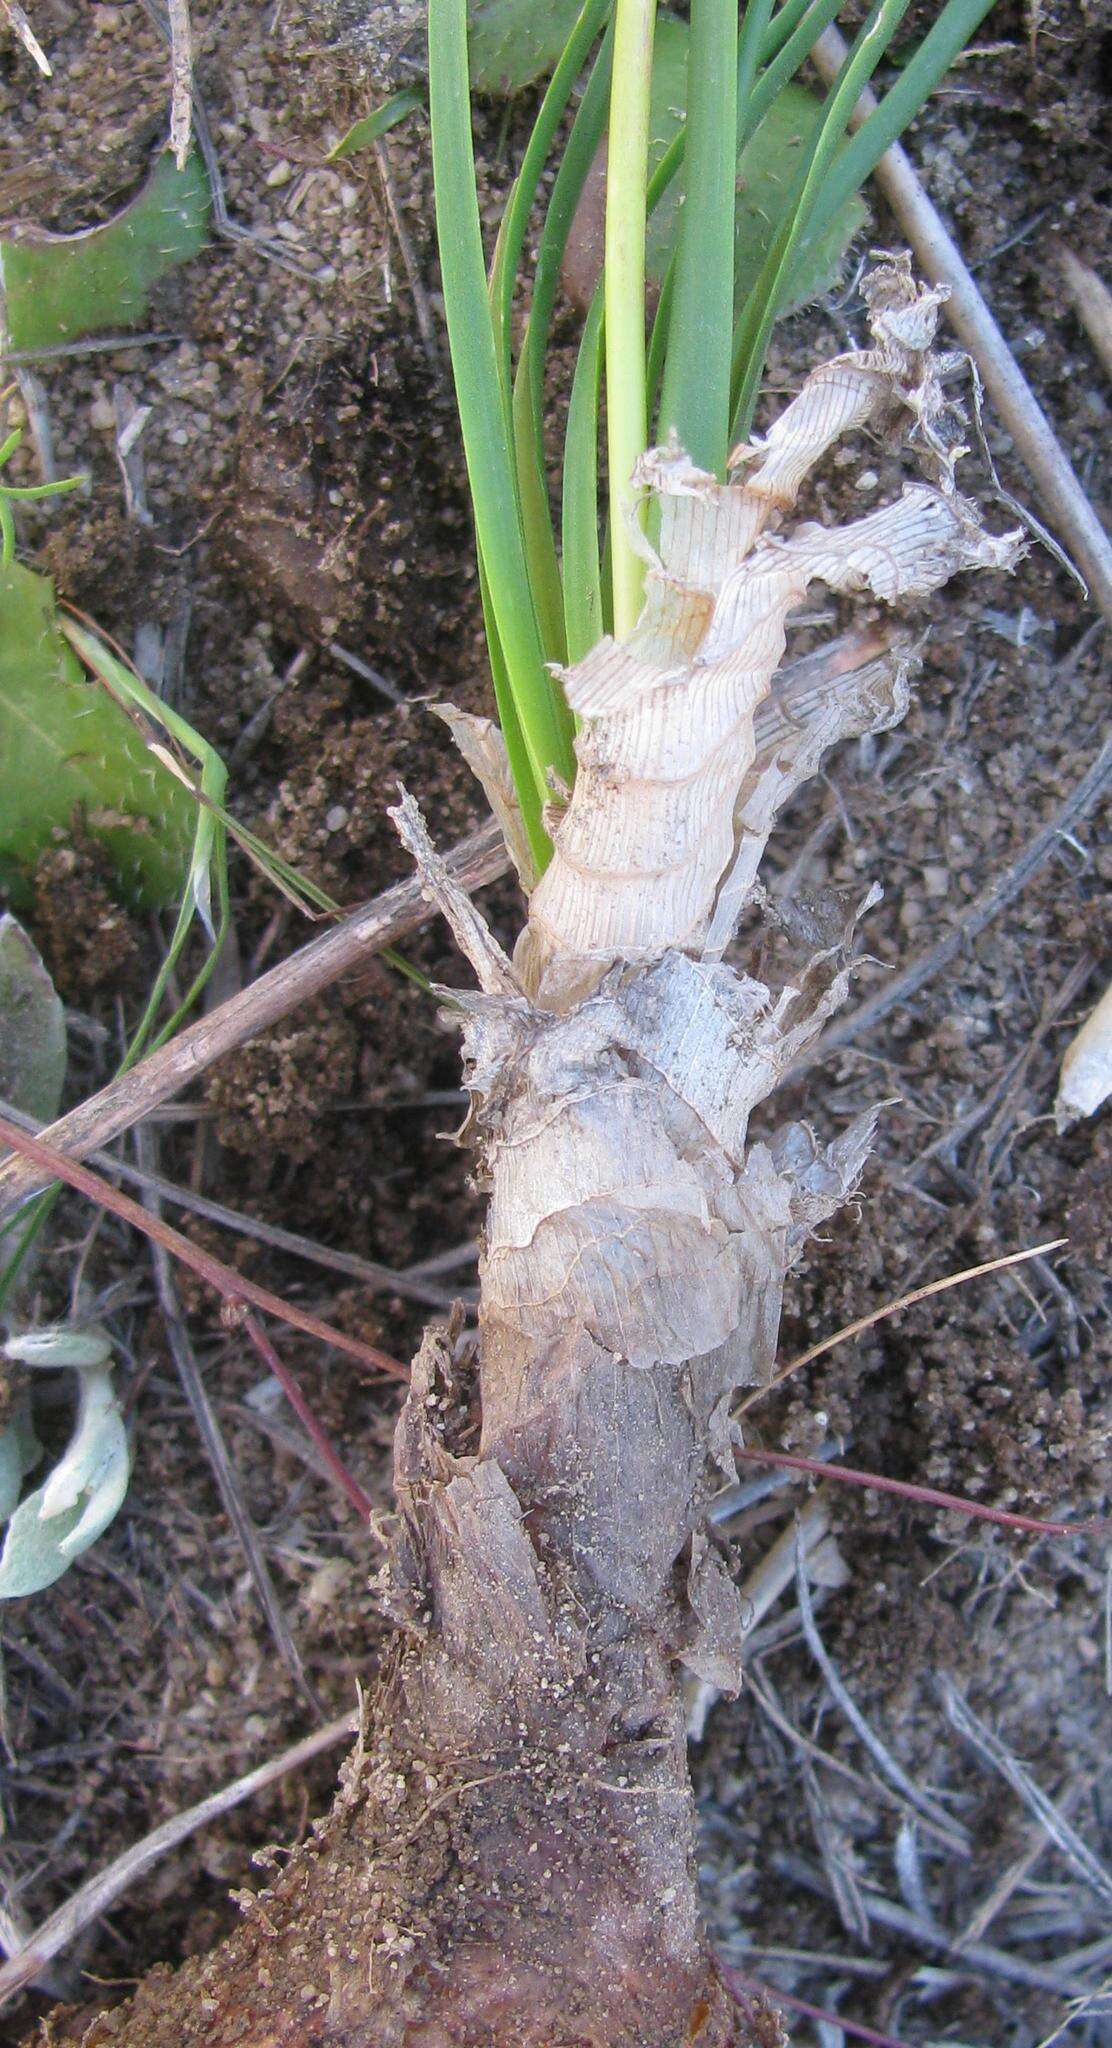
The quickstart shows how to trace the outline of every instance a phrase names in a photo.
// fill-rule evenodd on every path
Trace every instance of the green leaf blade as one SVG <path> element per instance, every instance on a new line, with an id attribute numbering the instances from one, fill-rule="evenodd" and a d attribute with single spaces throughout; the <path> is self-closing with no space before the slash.
<path id="1" fill-rule="evenodd" d="M 111 221 L 81 233 L 63 236 L 26 232 L 0 240 L 0 259 L 9 347 L 27 353 L 57 347 L 89 334 L 134 325 L 145 317 L 151 289 L 165 274 L 200 251 L 205 244 L 212 196 L 200 156 L 192 154 L 181 171 L 168 151 L 159 158 L 141 192 Z"/>

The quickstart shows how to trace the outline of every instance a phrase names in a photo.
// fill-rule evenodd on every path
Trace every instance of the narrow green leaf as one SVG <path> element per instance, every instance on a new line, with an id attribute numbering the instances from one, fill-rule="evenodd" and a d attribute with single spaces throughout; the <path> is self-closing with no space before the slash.
<path id="1" fill-rule="evenodd" d="M 501 222 L 490 279 L 490 294 L 496 346 L 502 358 L 507 387 L 511 377 L 511 338 L 513 297 L 527 226 L 550 150 L 587 57 L 609 11 L 610 0 L 585 0 L 547 89 Z M 512 404 L 512 428 L 526 561 L 546 658 L 559 662 L 565 658 L 562 593 L 541 447 L 534 432 L 532 396 L 526 377 L 515 383 Z"/>
<path id="2" fill-rule="evenodd" d="M 816 201 L 810 232 L 820 235 L 847 195 L 857 190 L 874 170 L 885 150 L 905 131 L 991 9 L 996 0 L 951 0 L 908 60 L 899 77 L 838 156 Z"/>
<path id="3" fill-rule="evenodd" d="M 547 772 L 552 768 L 570 782 L 573 766 L 570 719 L 547 670 L 528 577 L 508 423 L 509 399 L 491 317 L 474 170 L 467 77 L 465 0 L 431 0 L 429 11 L 429 72 L 434 182 L 445 313 L 478 540 L 497 638 L 531 768 L 531 787 L 518 789 L 523 809 L 536 826 L 547 791 Z"/>
<path id="4" fill-rule="evenodd" d="M 690 42 L 687 66 L 687 113 L 682 205 L 679 215 L 674 288 L 660 407 L 660 437 L 675 432 L 695 463 L 710 472 L 724 477 L 729 423 L 734 291 L 734 230 L 738 69 L 737 0 L 692 0 Z M 755 65 L 757 43 L 772 0 L 751 0 L 746 20 L 745 44 Z"/>
<path id="5" fill-rule="evenodd" d="M 804 156 L 790 208 L 786 211 L 739 322 L 734 353 L 734 414 L 731 437 L 738 440 L 748 433 L 759 387 L 769 332 L 784 302 L 803 235 L 811 223 L 813 209 L 843 136 L 856 99 L 881 59 L 911 0 L 876 0 L 828 96 Z"/>
<path id="6" fill-rule="evenodd" d="M 405 119 L 424 103 L 424 93 L 416 87 L 408 87 L 398 92 L 367 115 L 356 121 L 327 154 L 324 161 L 331 162 L 345 160 L 379 140 L 393 127 Z"/>
<path id="7" fill-rule="evenodd" d="M 564 453 L 562 523 L 564 605 L 568 661 L 575 664 L 597 643 L 604 630 L 598 527 L 598 454 L 599 406 L 602 365 L 603 297 L 601 283 L 595 293 L 582 336 L 571 392 Z"/>
<path id="8" fill-rule="evenodd" d="M 619 640 L 631 634 L 641 608 L 644 565 L 629 528 L 643 518 L 632 485 L 632 472 L 647 443 L 645 319 L 645 236 L 653 45 L 657 0 L 617 0 L 608 151 L 604 284 L 606 332 L 607 422 L 614 627 Z"/>

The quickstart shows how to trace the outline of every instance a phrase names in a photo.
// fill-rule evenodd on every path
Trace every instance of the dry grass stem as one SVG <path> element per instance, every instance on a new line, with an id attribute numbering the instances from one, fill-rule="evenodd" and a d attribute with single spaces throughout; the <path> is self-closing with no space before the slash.
<path id="1" fill-rule="evenodd" d="M 170 1256 L 163 1246 L 153 1242 L 150 1248 L 162 1318 L 170 1351 L 185 1398 L 195 1421 L 224 1509 L 238 1540 L 278 1655 L 303 1697 L 320 1718 L 320 1707 L 311 1689 L 254 1526 L 244 1503 L 235 1470 L 197 1362 L 177 1296 Z"/>
<path id="2" fill-rule="evenodd" d="M 744 1413 L 795 1373 L 844 1342 L 861 1335 L 864 1331 L 927 1298 L 996 1271 L 1018 1265 L 1060 1248 L 1069 1240 L 1059 1238 L 1024 1250 L 997 1258 L 926 1284 L 860 1318 L 819 1342 L 778 1370 L 767 1384 L 754 1388 L 736 1404 L 733 1412 L 736 1418 Z"/>
<path id="3" fill-rule="evenodd" d="M 1112 1906 L 1112 1877 L 1062 1812 L 1042 1790 L 1025 1766 L 1011 1753 L 996 1734 L 983 1723 L 947 1676 L 940 1681 L 943 1704 L 949 1722 L 980 1758 L 1001 1775 L 1047 1833 L 1050 1841 L 1107 1906 Z"/>
<path id="4" fill-rule="evenodd" d="M 398 1270 L 314 1240 L 226 1205 L 98 1149 L 85 1155 L 90 1166 L 234 1232 L 236 1236 L 252 1238 L 321 1268 L 358 1281 L 370 1291 L 393 1293 L 446 1312 L 458 1295 L 436 1286 L 423 1275 L 438 1270 L 436 1262 L 410 1270 Z M 29 1134 L 42 1137 L 45 1127 L 0 1098 L 0 1114 Z M 172 1109 L 151 1113 L 150 1121 L 157 1123 L 161 1114 L 172 1115 Z M 448 1254 L 450 1260 L 462 1264 L 457 1254 Z M 478 1248 L 469 1248 L 473 1260 Z"/>
<path id="5" fill-rule="evenodd" d="M 43 76 L 47 78 L 52 77 L 52 68 L 32 29 L 26 13 L 16 0 L 0 0 L 0 9 L 12 32 L 28 53 Z"/>
<path id="6" fill-rule="evenodd" d="M 193 1083 L 215 1061 L 253 1039 L 380 951 L 423 925 L 432 914 L 416 877 L 391 887 L 195 1023 L 49 1127 L 43 1139 L 75 1160 L 106 1144 Z M 444 857 L 456 880 L 470 892 L 503 875 L 509 860 L 493 819 Z M 0 1163 L 0 1218 L 55 1176 L 21 1158 Z"/>
<path id="7" fill-rule="evenodd" d="M 1108 376 L 1112 379 L 1112 293 L 1097 272 L 1080 258 L 1064 243 L 1058 243 L 1057 256 L 1067 293 L 1085 329 Z"/>
<path id="8" fill-rule="evenodd" d="M 797 1078 L 838 1049 L 864 1036 L 893 1009 L 903 1005 L 973 943 L 977 936 L 1020 894 L 1055 851 L 1063 838 L 1099 803 L 1112 776 L 1112 732 L 1058 814 L 1027 844 L 1015 861 L 980 893 L 938 943 L 890 980 L 883 989 L 826 1031 L 815 1049 L 796 1062 L 792 1075 Z M 4 1193 L 0 1168 L 0 1199 Z"/>
<path id="9" fill-rule="evenodd" d="M 885 1492 L 916 1502 L 1015 1529 L 1021 1533 L 1064 1537 L 1103 1532 L 1109 1525 L 1105 1519 L 1076 1523 L 1057 1522 L 996 1508 L 930 1487 L 840 1465 L 830 1461 L 771 1451 L 756 1447 L 736 1447 L 736 1455 L 748 1462 L 770 1465 L 784 1470 L 856 1485 L 866 1490 Z"/>
<path id="10" fill-rule="evenodd" d="M 170 146 L 179 170 L 184 168 L 190 150 L 193 75 L 192 38 L 188 0 L 166 0 L 171 42 L 171 91 Z"/>
<path id="11" fill-rule="evenodd" d="M 78 1890 L 38 1928 L 23 1947 L 0 1967 L 0 2002 L 5 2002 L 35 1978 L 46 1962 L 70 1946 L 82 1932 L 114 1905 L 156 1862 L 202 1828 L 354 1734 L 359 1718 L 350 1713 L 322 1726 L 284 1752 L 167 1821 L 132 1846 Z"/>
<path id="12" fill-rule="evenodd" d="M 943 1835 L 954 1852 L 965 1857 L 971 1852 L 967 1831 L 915 1785 L 884 1745 L 864 1717 L 842 1681 L 819 1634 L 814 1615 L 803 1554 L 797 1538 L 796 1583 L 801 1621 L 808 1646 L 835 1701 L 884 1776 L 896 1791 Z"/>

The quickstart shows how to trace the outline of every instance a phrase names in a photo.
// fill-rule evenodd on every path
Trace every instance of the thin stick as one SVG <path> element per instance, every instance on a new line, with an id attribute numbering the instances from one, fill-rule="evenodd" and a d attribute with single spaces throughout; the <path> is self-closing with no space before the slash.
<path id="1" fill-rule="evenodd" d="M 0 1968 L 0 2002 L 5 2002 L 30 1982 L 47 1961 L 72 1944 L 83 1931 L 116 1903 L 157 1861 L 208 1824 L 343 1741 L 358 1730 L 358 1715 L 349 1713 L 321 1727 L 285 1751 L 154 1829 L 81 1887 L 43 1923 L 29 1941 Z"/>
<path id="2" fill-rule="evenodd" d="M 1112 379 L 1112 295 L 1101 277 L 1066 245 L 1060 242 L 1056 246 L 1056 253 L 1066 289 L 1079 319 L 1088 334 L 1108 376 Z"/>
<path id="3" fill-rule="evenodd" d="M 990 1767 L 999 1773 L 1044 1828 L 1054 1846 L 1107 1906 L 1112 1905 L 1112 1877 L 1052 1800 L 1042 1790 L 1025 1766 L 1011 1753 L 997 1735 L 983 1723 L 947 1676 L 940 1681 L 944 1710 L 952 1726 Z"/>
<path id="4" fill-rule="evenodd" d="M 89 1165 L 242 1236 L 250 1237 L 318 1266 L 357 1280 L 370 1290 L 394 1292 L 437 1309 L 448 1310 L 458 1296 L 433 1284 L 425 1275 L 437 1270 L 436 1262 L 402 1271 L 327 1245 L 218 1202 L 99 1149 L 86 1155 Z M 0 1112 L 21 1130 L 41 1137 L 46 1127 L 0 1097 Z M 472 1259 L 477 1255 L 477 1245 L 464 1248 Z M 463 1262 L 458 1252 L 447 1256 L 458 1264 Z M 161 1115 L 172 1116 L 174 1111 L 164 1109 Z M 153 1112 L 152 1120 L 158 1121 L 159 1112 Z"/>
<path id="5" fill-rule="evenodd" d="M 1038 487 L 1040 501 L 1081 568 L 1096 606 L 1112 622 L 1112 545 L 960 253 L 903 149 L 894 143 L 879 160 L 874 175 L 913 250 L 921 269 L 933 282 L 947 284 L 950 294 L 946 309 L 951 325 L 974 361 L 1001 418 Z M 817 69 L 828 84 L 839 74 L 848 48 L 836 27 L 826 28 L 811 52 Z M 868 89 L 858 99 L 850 125 L 858 127 L 878 103 Z"/>
<path id="6" fill-rule="evenodd" d="M 242 1046 L 382 949 L 423 925 L 434 912 L 424 899 L 422 882 L 414 876 L 392 887 L 203 1017 L 47 1129 L 43 1139 L 76 1159 L 107 1143 L 159 1105 L 188 1087 L 218 1058 Z M 453 876 L 469 893 L 502 875 L 510 864 L 498 827 L 493 819 L 444 857 Z M 53 1175 L 30 1169 L 23 1159 L 0 1164 L 0 1221 L 12 1205 L 45 1186 Z"/>
<path id="7" fill-rule="evenodd" d="M 912 1501 L 949 1510 L 1031 1534 L 1067 1537 L 1082 1534 L 1103 1533 L 1109 1526 L 1107 1518 L 1072 1524 L 1041 1519 L 995 1508 L 920 1484 L 892 1479 L 886 1476 L 792 1454 L 770 1451 L 756 1447 L 735 1447 L 735 1455 L 744 1460 L 860 1486 L 867 1490 L 890 1493 Z"/>
<path id="8" fill-rule="evenodd" d="M 150 1247 L 163 1323 L 178 1376 L 203 1445 L 224 1507 L 240 1544 L 257 1595 L 280 1658 L 298 1688 L 320 1720 L 321 1708 L 310 1686 L 254 1526 L 244 1504 L 231 1459 L 199 1369 L 179 1303 L 170 1257 L 164 1246 L 153 1242 Z"/>
<path id="9" fill-rule="evenodd" d="M 819 1342 L 780 1369 L 765 1386 L 754 1388 L 733 1410 L 735 1416 L 741 1415 L 798 1371 L 837 1346 L 922 1300 L 988 1274 L 1026 1262 L 1062 1247 L 1069 1240 L 1061 1238 L 992 1260 L 933 1281 L 860 1318 Z"/>
<path id="10" fill-rule="evenodd" d="M 432 314 L 411 240 L 399 208 L 393 182 L 391 157 L 385 141 L 380 139 L 374 143 L 374 155 L 390 221 L 396 239 L 412 297 L 417 327 L 429 367 L 437 384 L 443 384 L 443 371 Z"/>
<path id="11" fill-rule="evenodd" d="M 50 1181 L 61 1180 L 142 1232 L 204 1279 L 235 1309 L 246 1302 L 391 1377 L 408 1382 L 408 1371 L 389 1355 L 354 1338 L 259 1286 L 201 1249 L 150 1212 L 88 1170 L 65 1157 L 42 1140 L 30 1137 L 0 1116 L 0 1141 L 43 1168 Z"/>
<path id="12" fill-rule="evenodd" d="M 815 1621 L 802 1546 L 797 1537 L 796 1586 L 800 1617 L 808 1647 L 834 1700 L 862 1743 L 892 1787 L 918 1812 L 944 1833 L 952 1848 L 967 1856 L 970 1849 L 968 1833 L 914 1783 L 883 1744 L 863 1715 L 842 1681 L 820 1636 Z"/>
<path id="13" fill-rule="evenodd" d="M 379 952 L 422 926 L 434 913 L 418 877 L 411 877 L 387 890 L 200 1019 L 41 1132 L 43 1139 L 78 1160 L 104 1145 L 190 1085 L 218 1059 L 242 1046 Z M 772 740 L 787 716 L 807 715 L 833 682 L 871 669 L 887 645 L 873 632 L 847 634 L 786 667 L 777 679 L 777 695 L 758 707 L 754 723 L 762 745 Z M 503 876 L 511 865 L 499 827 L 492 819 L 441 857 L 454 880 L 469 894 Z M 17 1204 L 48 1184 L 48 1178 L 21 1157 L 0 1162 L 0 1224 Z"/>
<path id="14" fill-rule="evenodd" d="M 832 2028 L 879 2048 L 909 2048 L 909 2044 L 896 2037 L 850 2020 L 841 2013 L 814 2005 L 782 1990 L 779 1986 L 769 1985 L 719 1961 L 718 1968 L 727 1989 L 739 2004 L 746 2005 L 750 1995 L 758 1995 L 811 2019 L 828 2023 Z"/>
<path id="15" fill-rule="evenodd" d="M 17 0 L 0 0 L 0 8 L 12 31 L 24 47 L 43 76 L 48 79 L 52 77 L 52 68 L 30 25 L 28 18 Z"/>
<path id="16" fill-rule="evenodd" d="M 1053 853 L 1062 837 L 1097 804 L 1112 774 L 1112 731 L 1105 738 L 1100 751 L 1058 814 L 1023 850 L 1015 862 L 985 888 L 936 946 L 916 959 L 881 990 L 824 1033 L 815 1049 L 791 1067 L 791 1077 L 796 1079 L 844 1045 L 865 1035 L 894 1008 L 906 1004 L 921 986 L 932 979 L 971 942 L 1018 896 Z M 0 1196 L 3 1190 L 0 1168 Z"/>
<path id="17" fill-rule="evenodd" d="M 917 1914 L 868 1887 L 863 1895 L 871 1920 L 907 1937 L 923 1948 L 941 1954 L 964 1974 L 989 1975 L 1059 1996 L 1084 1995 L 1087 1987 L 1078 1980 L 1043 1965 L 1027 1963 L 1019 1957 L 981 1942 L 958 1950 L 950 1933 L 936 1924 L 924 1922 Z M 825 1885 L 801 1857 L 773 1855 L 774 1872 L 826 1900 L 828 1896 Z"/>
<path id="18" fill-rule="evenodd" d="M 281 1360 L 262 1327 L 250 1313 L 245 1313 L 242 1320 L 245 1332 L 283 1391 L 332 1476 L 364 1522 L 371 1523 L 373 1516 L 373 1504 L 338 1455 L 305 1397 L 296 1378 Z"/>
<path id="19" fill-rule="evenodd" d="M 171 92 L 170 145 L 178 170 L 184 169 L 190 151 L 193 77 L 192 40 L 188 0 L 166 0 L 171 42 Z"/>

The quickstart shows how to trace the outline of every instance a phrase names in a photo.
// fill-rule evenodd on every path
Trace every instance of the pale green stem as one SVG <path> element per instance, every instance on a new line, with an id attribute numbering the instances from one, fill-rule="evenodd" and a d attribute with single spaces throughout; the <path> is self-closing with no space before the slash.
<path id="1" fill-rule="evenodd" d="M 645 233 L 651 73 L 656 0 L 617 0 L 608 148 L 605 259 L 606 386 L 614 631 L 619 640 L 631 634 L 641 608 L 644 565 L 631 540 L 630 526 L 641 517 L 632 484 L 632 469 L 647 445 L 647 413 L 645 330 Z"/>

